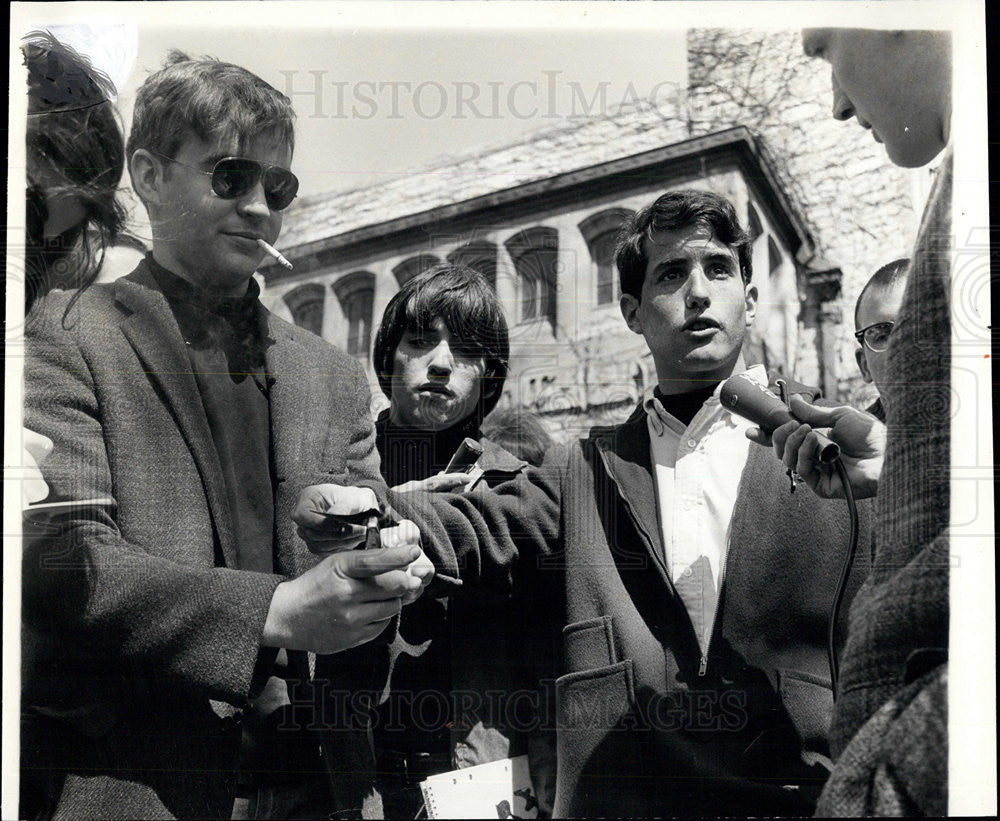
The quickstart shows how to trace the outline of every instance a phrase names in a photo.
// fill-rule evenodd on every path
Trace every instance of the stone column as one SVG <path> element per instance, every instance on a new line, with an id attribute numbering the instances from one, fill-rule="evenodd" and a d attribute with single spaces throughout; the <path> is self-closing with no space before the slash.
<path id="1" fill-rule="evenodd" d="M 825 398 L 835 401 L 839 400 L 839 357 L 838 328 L 842 321 L 842 311 L 839 301 L 843 276 L 842 270 L 820 259 L 814 261 L 805 272 L 807 302 L 816 318 L 816 355 L 819 367 L 820 386 Z"/>

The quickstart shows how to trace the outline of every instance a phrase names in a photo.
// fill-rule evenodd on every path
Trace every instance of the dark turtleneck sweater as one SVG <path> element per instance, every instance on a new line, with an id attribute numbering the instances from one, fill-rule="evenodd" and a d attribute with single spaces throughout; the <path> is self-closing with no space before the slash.
<path id="1" fill-rule="evenodd" d="M 450 749 L 451 693 L 451 660 L 447 600 L 425 596 L 405 609 L 400 621 L 399 634 L 419 655 L 412 657 L 407 651 L 398 655 L 392 674 L 390 699 L 379 708 L 374 728 L 375 748 L 409 753 L 422 752 L 447 755 Z M 479 438 L 478 418 L 474 415 L 455 427 L 435 432 L 391 425 L 387 409 L 376 419 L 376 442 L 382 460 L 380 469 L 390 488 L 411 480 L 423 479 L 444 469 L 465 437 Z M 429 640 L 429 645 L 421 652 L 418 648 Z"/>
<path id="2" fill-rule="evenodd" d="M 259 286 L 251 278 L 244 296 L 222 297 L 205 293 L 157 263 L 148 253 L 145 261 L 169 305 L 185 341 L 191 370 L 200 394 L 223 477 L 237 549 L 237 570 L 274 574 L 274 479 L 272 471 L 269 387 L 265 355 L 269 342 L 259 312 Z M 263 647 L 259 653 L 250 692 L 263 692 L 260 702 L 266 709 L 258 715 L 254 707 L 245 716 L 241 758 L 241 781 L 248 782 L 258 772 L 273 769 L 276 758 L 289 770 L 315 759 L 315 745 L 306 735 L 281 734 L 280 744 L 257 725 L 267 717 L 267 705 L 288 701 L 282 677 L 288 672 L 286 651 Z"/>
<path id="3" fill-rule="evenodd" d="M 376 422 L 376 444 L 381 457 L 381 472 L 387 484 L 392 487 L 414 479 L 423 479 L 444 469 L 465 437 L 479 438 L 479 424 L 475 415 L 450 428 L 435 432 L 395 426 L 390 423 L 388 409 L 380 414 Z"/>
<path id="4" fill-rule="evenodd" d="M 146 262 L 169 305 L 185 341 L 192 374 L 198 386 L 225 485 L 237 550 L 237 569 L 274 573 L 274 502 L 271 457 L 270 415 L 265 360 L 266 341 L 257 311 L 259 288 L 252 278 L 244 295 L 239 297 L 220 297 L 204 292 L 159 264 L 147 253 Z"/>
<path id="5" fill-rule="evenodd" d="M 665 410 L 685 425 L 689 425 L 702 406 L 712 395 L 717 386 L 717 382 L 708 386 L 683 393 L 666 395 L 662 393 L 659 387 L 654 388 L 654 395 L 659 401 Z"/>

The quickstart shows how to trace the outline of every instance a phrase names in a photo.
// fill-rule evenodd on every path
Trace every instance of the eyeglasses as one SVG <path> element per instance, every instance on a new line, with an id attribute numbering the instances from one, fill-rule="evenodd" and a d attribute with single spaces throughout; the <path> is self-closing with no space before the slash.
<path id="1" fill-rule="evenodd" d="M 252 159 L 237 157 L 228 157 L 218 160 L 211 171 L 206 171 L 163 155 L 157 154 L 164 159 L 210 176 L 213 192 L 222 199 L 234 199 L 244 196 L 262 180 L 267 205 L 271 211 L 281 211 L 288 207 L 296 196 L 299 184 L 297 177 L 289 170 L 278 166 L 262 164 Z"/>
<path id="2" fill-rule="evenodd" d="M 866 345 L 872 352 L 884 352 L 887 348 L 890 336 L 894 326 L 894 322 L 883 322 L 871 325 L 856 332 L 854 335 L 859 344 Z"/>

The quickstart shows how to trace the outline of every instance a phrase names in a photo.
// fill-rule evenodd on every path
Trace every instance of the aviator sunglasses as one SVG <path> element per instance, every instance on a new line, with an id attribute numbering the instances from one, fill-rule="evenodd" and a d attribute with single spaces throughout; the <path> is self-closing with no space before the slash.
<path id="1" fill-rule="evenodd" d="M 262 164 L 252 159 L 237 157 L 226 157 L 217 161 L 211 171 L 207 171 L 155 152 L 164 159 L 206 175 L 210 176 L 213 192 L 222 199 L 234 199 L 244 196 L 256 186 L 258 181 L 262 181 L 267 205 L 271 211 L 281 211 L 288 207 L 296 196 L 299 182 L 296 176 L 289 170 L 278 166 Z"/>

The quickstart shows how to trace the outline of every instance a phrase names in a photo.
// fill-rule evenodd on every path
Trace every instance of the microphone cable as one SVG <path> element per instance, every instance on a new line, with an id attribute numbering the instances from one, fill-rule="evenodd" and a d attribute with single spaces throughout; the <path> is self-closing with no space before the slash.
<path id="1" fill-rule="evenodd" d="M 838 583 L 828 630 L 828 657 L 834 701 L 836 700 L 839 675 L 839 666 L 835 645 L 836 629 L 840 611 L 858 546 L 859 524 L 857 508 L 852 486 L 841 458 L 837 458 L 833 463 L 836 469 L 844 491 L 850 518 L 850 542 Z"/>

